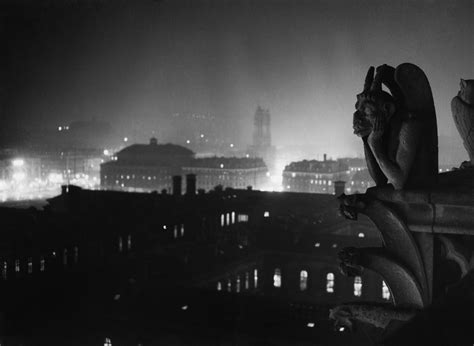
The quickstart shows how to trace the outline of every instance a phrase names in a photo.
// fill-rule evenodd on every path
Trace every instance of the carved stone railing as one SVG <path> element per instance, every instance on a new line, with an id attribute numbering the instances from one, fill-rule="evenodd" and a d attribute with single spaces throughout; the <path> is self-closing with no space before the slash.
<path id="1" fill-rule="evenodd" d="M 439 175 L 439 183 L 431 189 L 415 190 L 394 190 L 390 186 L 370 188 L 364 195 L 341 196 L 342 205 L 356 217 L 357 213 L 365 214 L 374 222 L 382 236 L 384 244 L 381 249 L 344 249 L 340 255 L 343 266 L 351 268 L 362 267 L 379 273 L 387 284 L 392 294 L 396 306 L 421 309 L 430 305 L 435 295 L 433 289 L 436 285 L 436 265 L 445 259 L 457 263 L 462 277 L 473 267 L 472 249 L 456 241 L 455 235 L 466 237 L 474 234 L 474 171 L 469 169 L 450 172 Z M 436 248 L 435 241 L 442 245 L 442 252 Z"/>

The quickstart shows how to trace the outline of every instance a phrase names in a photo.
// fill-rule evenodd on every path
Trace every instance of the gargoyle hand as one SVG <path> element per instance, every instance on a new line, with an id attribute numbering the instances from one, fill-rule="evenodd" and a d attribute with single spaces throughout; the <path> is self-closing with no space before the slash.
<path id="1" fill-rule="evenodd" d="M 370 120 L 372 124 L 372 131 L 369 136 L 368 139 L 369 143 L 373 143 L 372 144 L 382 138 L 382 137 L 385 132 L 387 123 L 386 119 L 383 114 L 380 114 L 373 116 Z"/>

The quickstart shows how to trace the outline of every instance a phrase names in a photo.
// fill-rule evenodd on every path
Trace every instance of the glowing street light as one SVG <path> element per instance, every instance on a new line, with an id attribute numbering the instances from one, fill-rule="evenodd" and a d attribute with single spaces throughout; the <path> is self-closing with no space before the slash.
<path id="1" fill-rule="evenodd" d="M 20 167 L 24 166 L 24 160 L 22 159 L 14 159 L 12 162 L 13 166 L 16 167 Z"/>
<path id="2" fill-rule="evenodd" d="M 124 142 L 128 142 L 128 137 L 124 137 L 123 141 L 124 139 Z"/>

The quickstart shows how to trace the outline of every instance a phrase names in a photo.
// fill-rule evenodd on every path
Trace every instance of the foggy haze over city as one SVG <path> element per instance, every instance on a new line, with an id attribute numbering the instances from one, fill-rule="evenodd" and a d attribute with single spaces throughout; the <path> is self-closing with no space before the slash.
<path id="1" fill-rule="evenodd" d="M 450 113 L 449 102 L 459 89 L 459 80 L 474 75 L 472 1 L 230 1 L 144 1 L 11 1 L 2 6 L 3 55 L 1 66 L 1 125 L 2 129 L 18 128 L 31 132 L 41 128 L 55 129 L 62 124 L 91 119 L 109 122 L 120 138 L 127 135 L 133 142 L 145 143 L 154 135 L 159 141 L 174 142 L 167 130 L 172 114 L 206 114 L 224 120 L 229 141 L 245 148 L 251 141 L 254 112 L 258 104 L 269 109 L 272 117 L 272 141 L 275 146 L 301 146 L 310 158 L 321 158 L 324 152 L 333 157 L 362 155 L 362 146 L 352 132 L 351 122 L 356 92 L 360 92 L 368 66 L 386 63 L 394 65 L 407 61 L 420 65 L 429 77 L 435 101 L 440 139 L 440 156 L 445 151 L 456 158 L 448 164 L 454 164 L 466 157 Z"/>

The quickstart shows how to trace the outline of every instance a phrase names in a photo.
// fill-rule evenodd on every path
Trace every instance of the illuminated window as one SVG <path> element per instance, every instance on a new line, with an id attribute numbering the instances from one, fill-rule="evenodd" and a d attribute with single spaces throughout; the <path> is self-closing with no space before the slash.
<path id="1" fill-rule="evenodd" d="M 318 242 L 316 242 L 314 246 L 316 247 L 320 247 L 320 243 Z"/>
<path id="2" fill-rule="evenodd" d="M 328 273 L 326 277 L 326 292 L 330 293 L 334 293 L 335 277 L 333 273 Z"/>
<path id="3" fill-rule="evenodd" d="M 382 281 L 382 298 L 386 300 L 390 300 L 390 291 L 388 287 L 384 281 Z"/>
<path id="4" fill-rule="evenodd" d="M 28 258 L 27 268 L 27 272 L 28 274 L 32 274 L 33 270 L 33 264 L 31 256 L 30 258 Z"/>
<path id="5" fill-rule="evenodd" d="M 123 243 L 122 238 L 120 235 L 118 238 L 118 251 L 121 252 L 123 251 Z"/>
<path id="6" fill-rule="evenodd" d="M 237 293 L 239 293 L 241 288 L 241 283 L 240 276 L 237 276 L 236 281 L 236 288 L 235 288 Z"/>
<path id="7" fill-rule="evenodd" d="M 230 225 L 230 213 L 226 213 L 226 225 Z"/>
<path id="8" fill-rule="evenodd" d="M 356 276 L 354 279 L 354 296 L 359 297 L 362 295 L 362 279 L 360 276 Z"/>
<path id="9" fill-rule="evenodd" d="M 184 235 L 184 224 L 181 224 L 180 231 L 180 236 L 183 237 Z"/>
<path id="10" fill-rule="evenodd" d="M 249 217 L 247 216 L 249 215 L 243 214 L 238 214 L 237 221 L 240 222 L 248 222 Z"/>
<path id="11" fill-rule="evenodd" d="M 63 252 L 63 265 L 65 266 L 67 265 L 68 257 L 67 259 L 68 253 L 67 249 L 64 249 Z"/>
<path id="12" fill-rule="evenodd" d="M 130 250 L 132 246 L 132 236 L 129 234 L 127 237 L 127 249 Z"/>
<path id="13" fill-rule="evenodd" d="M 220 281 L 218 282 L 217 283 L 217 291 L 221 291 L 222 289 L 222 285 Z"/>
<path id="14" fill-rule="evenodd" d="M 332 181 L 328 181 L 328 186 L 331 186 L 332 185 Z"/>
<path id="15" fill-rule="evenodd" d="M 337 248 L 337 244 L 335 242 L 333 245 L 332 243 L 332 248 Z"/>
<path id="16" fill-rule="evenodd" d="M 265 211 L 264 213 L 264 217 L 267 218 L 271 215 L 270 214 L 269 211 Z"/>
<path id="17" fill-rule="evenodd" d="M 248 290 L 249 288 L 249 274 L 247 271 L 245 274 L 245 285 L 244 283 L 245 290 Z"/>
<path id="18" fill-rule="evenodd" d="M 112 346 L 111 339 L 109 338 L 105 338 L 104 345 L 105 346 Z"/>
<path id="19" fill-rule="evenodd" d="M 304 270 L 303 269 L 300 273 L 300 289 L 301 291 L 305 291 L 307 289 L 308 285 L 308 272 Z"/>
<path id="20" fill-rule="evenodd" d="M 20 261 L 21 260 L 17 259 L 15 261 L 15 272 L 19 273 L 20 271 Z"/>
<path id="21" fill-rule="evenodd" d="M 235 214 L 234 210 L 231 214 L 231 223 L 234 224 L 235 222 Z"/>
<path id="22" fill-rule="evenodd" d="M 361 232 L 361 233 L 358 234 L 359 239 L 360 238 L 364 238 L 365 236 L 365 234 Z"/>
<path id="23" fill-rule="evenodd" d="M 231 281 L 229 278 L 227 281 L 227 291 L 230 292 L 231 292 L 232 284 L 231 285 Z"/>
<path id="24" fill-rule="evenodd" d="M 75 246 L 74 249 L 74 263 L 78 263 L 79 255 L 79 251 L 78 246 Z"/>
<path id="25" fill-rule="evenodd" d="M 254 269 L 254 288 L 257 288 L 258 286 L 258 270 L 256 269 Z"/>
<path id="26" fill-rule="evenodd" d="M 40 270 L 41 272 L 45 271 L 45 260 L 43 256 L 41 256 L 40 259 Z"/>
<path id="27" fill-rule="evenodd" d="M 176 224 L 174 227 L 173 235 L 176 240 L 178 233 L 178 227 Z"/>
<path id="28" fill-rule="evenodd" d="M 276 268 L 274 272 L 273 279 L 273 283 L 274 287 L 278 287 L 277 288 L 281 287 L 281 270 L 278 268 Z"/>
<path id="29" fill-rule="evenodd" d="M 7 278 L 7 274 L 8 266 L 7 261 L 4 261 L 2 267 L 2 277 L 5 281 Z"/>
<path id="30" fill-rule="evenodd" d="M 225 223 L 225 215 L 223 214 L 221 214 L 221 227 L 224 227 Z"/>

